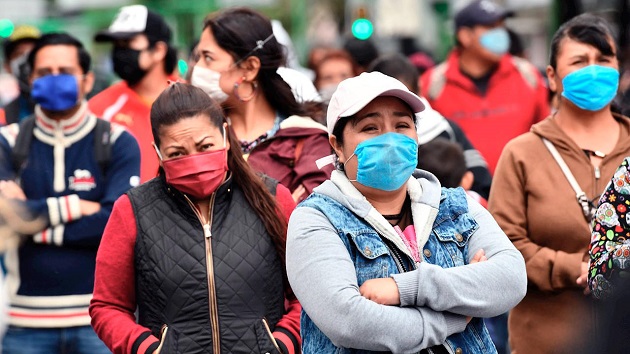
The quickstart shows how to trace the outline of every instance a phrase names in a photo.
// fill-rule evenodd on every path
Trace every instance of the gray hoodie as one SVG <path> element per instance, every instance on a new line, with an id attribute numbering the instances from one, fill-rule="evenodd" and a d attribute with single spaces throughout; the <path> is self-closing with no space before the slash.
<path id="1" fill-rule="evenodd" d="M 424 262 L 417 264 L 417 269 L 392 276 L 398 285 L 401 306 L 381 305 L 360 296 L 354 265 L 344 245 L 333 226 L 321 212 L 307 207 L 296 208 L 289 221 L 286 262 L 289 281 L 304 310 L 318 327 L 336 346 L 376 351 L 415 352 L 427 347 L 444 343 L 447 336 L 464 331 L 467 323 L 466 317 L 492 317 L 505 312 L 517 304 L 525 295 L 527 283 L 524 260 L 487 211 L 468 197 L 469 214 L 477 221 L 479 228 L 469 239 L 469 258 L 482 248 L 489 261 L 452 268 L 444 268 Z M 375 228 L 381 236 L 392 240 L 402 252 L 407 250 L 394 229 L 373 207 L 348 180 L 343 172 L 333 171 L 332 178 L 313 190 L 337 201 Z M 429 237 L 439 205 L 441 192 L 439 182 L 428 172 L 417 170 L 407 183 L 418 244 L 420 251 Z"/>

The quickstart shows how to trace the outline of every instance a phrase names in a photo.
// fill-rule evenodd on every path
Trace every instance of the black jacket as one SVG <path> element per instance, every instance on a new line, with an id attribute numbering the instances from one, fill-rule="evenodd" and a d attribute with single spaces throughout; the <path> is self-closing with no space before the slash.
<path id="1" fill-rule="evenodd" d="M 158 177 L 130 191 L 129 195 L 138 227 L 135 253 L 136 283 L 136 296 L 139 309 L 139 323 L 151 329 L 152 333 L 159 338 L 161 326 L 167 325 L 168 329 L 162 353 L 213 353 L 217 337 L 222 353 L 277 353 L 271 339 L 271 333 L 284 312 L 284 291 L 282 266 L 272 241 L 259 217 L 247 202 L 241 189 L 230 179 L 219 188 L 211 202 L 212 213 L 211 236 L 205 237 L 202 225 L 189 203 L 181 193 L 169 188 L 162 178 Z M 207 254 L 212 254 L 212 262 L 207 264 Z M 269 331 L 263 322 L 268 322 Z"/>

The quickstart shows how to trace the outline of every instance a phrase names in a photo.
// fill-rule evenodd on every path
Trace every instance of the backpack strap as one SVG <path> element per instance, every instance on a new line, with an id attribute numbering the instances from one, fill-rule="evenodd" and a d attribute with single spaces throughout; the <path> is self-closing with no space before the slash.
<path id="1" fill-rule="evenodd" d="M 97 119 L 96 125 L 94 129 L 94 148 L 95 158 L 104 178 L 106 175 L 107 171 L 111 158 L 111 123 L 103 119 Z"/>
<path id="2" fill-rule="evenodd" d="M 518 57 L 512 57 L 512 62 L 523 78 L 530 87 L 534 90 L 536 90 L 538 83 L 538 72 L 536 68 L 530 63 L 526 60 Z"/>
<path id="3" fill-rule="evenodd" d="M 12 160 L 14 172 L 19 176 L 24 164 L 28 158 L 30 147 L 32 141 L 34 128 L 35 128 L 35 116 L 30 116 L 19 123 L 19 129 L 12 152 Z"/>
<path id="4" fill-rule="evenodd" d="M 276 192 L 277 186 L 279 182 L 265 174 L 260 173 L 259 175 L 266 187 L 267 187 L 270 194 L 275 197 L 276 196 Z"/>
<path id="5" fill-rule="evenodd" d="M 429 85 L 426 90 L 427 94 L 427 98 L 431 101 L 436 100 L 441 94 L 445 86 L 446 82 L 446 72 L 448 68 L 448 62 L 443 62 L 435 67 L 430 74 L 429 81 Z"/>
<path id="6" fill-rule="evenodd" d="M 589 224 L 590 223 L 595 212 L 594 208 L 591 208 L 588 197 L 586 195 L 582 190 L 574 176 L 571 172 L 568 166 L 563 159 L 555 147 L 550 141 L 545 138 L 541 138 L 543 142 L 560 167 L 566 178 L 576 194 L 577 203 L 581 206 L 584 216 Z"/>
<path id="7" fill-rule="evenodd" d="M 18 177 L 28 157 L 33 136 L 33 132 L 35 127 L 35 116 L 30 116 L 19 123 L 19 131 L 12 152 L 13 169 Z M 111 160 L 111 123 L 102 119 L 98 119 L 94 129 L 94 156 L 104 178 L 106 175 L 107 169 Z"/>

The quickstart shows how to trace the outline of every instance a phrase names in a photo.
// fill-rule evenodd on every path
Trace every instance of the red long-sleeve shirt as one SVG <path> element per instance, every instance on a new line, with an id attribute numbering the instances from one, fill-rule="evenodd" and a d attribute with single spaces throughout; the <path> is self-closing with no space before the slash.
<path id="1" fill-rule="evenodd" d="M 141 353 L 151 354 L 160 340 L 152 335 L 149 329 L 137 323 L 135 315 L 136 306 L 134 260 L 134 250 L 137 233 L 136 223 L 131 203 L 127 195 L 123 195 L 116 202 L 106 228 L 97 254 L 94 291 L 89 311 L 92 318 L 92 325 L 98 335 L 113 353 Z M 300 321 L 301 305 L 288 288 L 285 292 L 285 314 L 276 325 L 273 335 L 285 354 L 299 353 L 301 344 L 299 327 Z M 276 199 L 287 221 L 295 206 L 295 204 L 288 189 L 278 183 L 276 193 Z"/>

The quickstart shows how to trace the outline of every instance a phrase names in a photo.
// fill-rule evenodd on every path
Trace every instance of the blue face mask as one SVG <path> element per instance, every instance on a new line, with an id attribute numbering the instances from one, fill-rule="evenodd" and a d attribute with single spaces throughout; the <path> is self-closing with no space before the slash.
<path id="1" fill-rule="evenodd" d="M 496 55 L 500 56 L 508 52 L 510 45 L 510 38 L 508 33 L 505 28 L 501 27 L 486 31 L 480 38 L 480 44 L 487 50 Z"/>
<path id="2" fill-rule="evenodd" d="M 399 189 L 410 177 L 416 168 L 418 144 L 414 139 L 402 134 L 390 132 L 364 141 L 358 144 L 354 152 L 358 162 L 356 179 L 355 181 L 365 186 L 386 191 L 393 191 Z"/>
<path id="3" fill-rule="evenodd" d="M 613 100 L 617 93 L 619 82 L 619 71 L 614 68 L 596 65 L 590 65 L 573 72 L 565 76 L 562 81 L 563 87 L 562 96 L 569 100 L 578 107 L 585 110 L 594 111 L 598 111 L 604 108 Z"/>
<path id="4" fill-rule="evenodd" d="M 64 111 L 75 107 L 78 103 L 78 85 L 75 76 L 68 74 L 61 74 L 59 75 L 47 75 L 33 81 L 31 93 L 32 97 L 43 109 L 51 111 Z"/>

